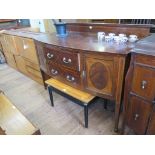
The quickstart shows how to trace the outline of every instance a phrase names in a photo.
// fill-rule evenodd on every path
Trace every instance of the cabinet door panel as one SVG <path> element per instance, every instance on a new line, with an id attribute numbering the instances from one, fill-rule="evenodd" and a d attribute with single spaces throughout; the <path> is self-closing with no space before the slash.
<path id="1" fill-rule="evenodd" d="M 127 116 L 127 122 L 128 126 L 132 128 L 135 132 L 135 133 L 140 134 L 145 134 L 145 133 L 148 123 L 152 109 L 152 103 L 147 102 L 142 100 L 142 99 L 139 98 L 134 96 L 130 96 L 129 99 L 130 100 L 129 103 L 128 111 Z"/>
<path id="2" fill-rule="evenodd" d="M 85 67 L 86 71 L 86 81 L 85 79 L 86 89 L 87 89 L 91 91 L 107 95 L 113 96 L 113 78 L 114 70 L 113 61 L 111 60 L 102 59 L 89 57 L 86 57 L 85 61 L 86 65 Z"/>
<path id="3" fill-rule="evenodd" d="M 21 56 L 22 56 L 32 62 L 36 64 L 38 64 L 38 60 L 36 51 L 34 41 L 31 39 L 26 38 L 22 38 L 23 40 L 23 51 L 21 52 Z"/>

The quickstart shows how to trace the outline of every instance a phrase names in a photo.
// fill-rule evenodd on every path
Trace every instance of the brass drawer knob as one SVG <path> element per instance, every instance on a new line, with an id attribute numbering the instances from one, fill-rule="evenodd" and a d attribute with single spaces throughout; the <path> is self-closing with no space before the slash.
<path id="1" fill-rule="evenodd" d="M 64 58 L 63 56 L 63 62 L 66 64 L 73 62 L 72 61 L 69 57 L 68 61 L 65 56 Z"/>
<path id="2" fill-rule="evenodd" d="M 139 114 L 135 114 L 134 118 L 135 122 L 139 117 Z"/>
<path id="3" fill-rule="evenodd" d="M 68 81 L 73 82 L 75 79 L 73 76 L 67 75 L 66 78 Z"/>
<path id="4" fill-rule="evenodd" d="M 58 71 L 53 69 L 52 68 L 51 72 L 53 75 L 57 75 L 58 73 Z"/>
<path id="5" fill-rule="evenodd" d="M 141 88 L 144 89 L 146 88 L 147 82 L 148 81 L 143 80 L 141 83 Z"/>
<path id="6" fill-rule="evenodd" d="M 50 59 L 54 57 L 54 55 L 50 53 L 47 53 L 47 57 Z"/>

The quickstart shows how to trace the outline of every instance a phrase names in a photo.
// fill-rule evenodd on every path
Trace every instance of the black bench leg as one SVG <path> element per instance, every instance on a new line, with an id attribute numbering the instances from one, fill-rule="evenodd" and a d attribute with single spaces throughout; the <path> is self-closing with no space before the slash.
<path id="1" fill-rule="evenodd" d="M 108 100 L 106 99 L 104 99 L 104 109 L 107 109 Z"/>
<path id="2" fill-rule="evenodd" d="M 88 128 L 88 106 L 86 105 L 84 105 L 84 114 L 85 124 L 85 128 Z"/>
<path id="3" fill-rule="evenodd" d="M 52 89 L 49 85 L 47 88 L 48 88 L 49 96 L 50 96 L 51 106 L 54 106 L 53 97 Z"/>

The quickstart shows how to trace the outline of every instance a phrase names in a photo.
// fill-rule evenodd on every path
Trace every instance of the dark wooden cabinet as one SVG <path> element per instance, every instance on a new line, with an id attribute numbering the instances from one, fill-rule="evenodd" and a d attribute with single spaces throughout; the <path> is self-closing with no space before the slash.
<path id="1" fill-rule="evenodd" d="M 122 128 L 123 132 L 126 125 L 130 128 L 137 134 L 155 134 L 155 111 L 154 109 L 155 103 L 155 56 L 153 55 L 147 55 L 139 53 L 136 53 L 136 49 L 134 53 L 132 53 L 132 57 L 129 70 L 126 79 L 125 86 L 124 107 L 124 115 L 123 124 Z M 149 53 L 149 48 L 148 51 Z"/>

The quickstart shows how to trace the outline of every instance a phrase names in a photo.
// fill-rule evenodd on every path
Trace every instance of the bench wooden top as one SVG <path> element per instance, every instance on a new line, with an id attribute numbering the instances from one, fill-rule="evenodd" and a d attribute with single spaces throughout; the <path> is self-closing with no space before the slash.
<path id="1" fill-rule="evenodd" d="M 52 78 L 44 82 L 47 84 L 50 86 L 51 86 L 59 90 L 60 91 L 65 93 L 75 98 L 76 98 L 76 99 L 88 104 L 91 100 L 95 98 L 96 97 L 92 95 L 83 91 L 76 89 L 61 82 L 55 79 Z"/>
<path id="2" fill-rule="evenodd" d="M 8 99 L 1 91 L 0 94 L 0 120 L 1 134 L 4 133 L 8 135 L 26 135 L 39 134 L 39 130 L 27 119 Z"/>

